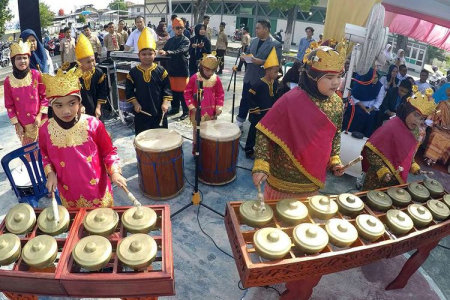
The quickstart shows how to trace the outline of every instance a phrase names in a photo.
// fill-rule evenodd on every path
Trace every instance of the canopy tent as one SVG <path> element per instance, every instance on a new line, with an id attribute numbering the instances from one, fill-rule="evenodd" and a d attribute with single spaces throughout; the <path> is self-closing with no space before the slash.
<path id="1" fill-rule="evenodd" d="M 385 17 L 385 26 L 389 27 L 390 32 L 407 36 L 416 39 L 445 50 L 450 51 L 450 20 L 449 16 L 450 6 L 450 0 L 363 0 L 328 0 L 324 32 L 324 39 L 333 38 L 339 40 L 344 37 L 345 23 L 354 24 L 360 26 L 365 26 L 367 18 L 374 4 L 381 2 L 385 8 L 386 12 Z"/>
<path id="2" fill-rule="evenodd" d="M 450 20 L 449 16 L 450 8 L 450 1 L 446 0 L 383 0 L 382 3 L 386 10 L 385 21 L 385 26 L 389 27 L 390 32 L 407 36 L 445 50 L 450 52 Z"/>

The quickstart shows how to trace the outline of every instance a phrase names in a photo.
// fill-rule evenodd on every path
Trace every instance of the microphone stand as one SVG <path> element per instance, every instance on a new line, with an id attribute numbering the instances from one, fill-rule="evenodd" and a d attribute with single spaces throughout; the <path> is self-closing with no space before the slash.
<path id="1" fill-rule="evenodd" d="M 233 124 L 234 120 L 234 114 L 235 100 L 236 92 L 235 94 L 236 88 L 236 76 L 237 72 L 233 66 L 233 72 L 231 78 L 230 76 L 230 81 L 228 87 L 227 86 L 227 91 L 229 91 L 232 80 L 233 82 L 233 90 L 232 107 L 232 112 L 231 121 Z M 238 53 L 234 66 L 236 66 L 240 57 L 241 51 L 242 48 L 239 48 Z"/>
<path id="2" fill-rule="evenodd" d="M 195 174 L 194 189 L 192 195 L 191 202 L 172 214 L 171 218 L 175 217 L 178 214 L 191 206 L 196 205 L 200 205 L 221 216 L 222 218 L 225 215 L 202 203 L 202 199 L 199 192 L 198 187 L 199 179 L 198 181 L 199 173 L 199 167 L 200 145 L 201 141 L 200 134 L 201 109 L 201 102 L 203 99 L 203 81 L 197 80 L 197 84 L 198 88 L 197 93 L 197 103 L 195 119 L 196 119 L 196 141 L 194 158 L 195 164 Z"/>

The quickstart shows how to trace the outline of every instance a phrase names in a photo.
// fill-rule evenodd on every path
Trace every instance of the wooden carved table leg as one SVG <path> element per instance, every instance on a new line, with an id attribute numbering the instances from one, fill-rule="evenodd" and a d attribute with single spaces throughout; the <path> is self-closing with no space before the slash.
<path id="1" fill-rule="evenodd" d="M 435 248 L 439 242 L 439 240 L 431 243 L 418 248 L 414 254 L 406 261 L 402 269 L 399 274 L 386 288 L 386 290 L 390 290 L 403 288 L 407 283 L 409 279 L 417 270 L 429 256 L 431 250 Z"/>
<path id="2" fill-rule="evenodd" d="M 311 276 L 310 278 L 289 282 L 286 283 L 286 290 L 281 294 L 280 300 L 306 300 L 310 298 L 312 294 L 314 288 L 319 282 L 322 276 Z"/>

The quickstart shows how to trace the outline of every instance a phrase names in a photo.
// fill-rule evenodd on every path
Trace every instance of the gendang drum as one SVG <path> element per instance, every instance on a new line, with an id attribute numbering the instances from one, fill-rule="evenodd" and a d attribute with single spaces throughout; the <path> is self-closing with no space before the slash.
<path id="1" fill-rule="evenodd" d="M 140 187 L 144 194 L 153 199 L 161 200 L 171 198 L 179 194 L 184 186 L 183 173 L 183 162 L 182 137 L 176 131 L 162 128 L 146 130 L 137 135 L 134 141 L 135 150 L 136 150 Z"/>
<path id="2" fill-rule="evenodd" d="M 236 166 L 239 148 L 239 140 L 241 133 L 238 126 L 235 124 L 221 120 L 209 120 L 201 123 L 200 130 L 200 135 L 201 139 L 200 144 L 199 171 L 199 180 L 205 184 L 216 185 L 223 185 L 233 181 L 236 177 Z"/>

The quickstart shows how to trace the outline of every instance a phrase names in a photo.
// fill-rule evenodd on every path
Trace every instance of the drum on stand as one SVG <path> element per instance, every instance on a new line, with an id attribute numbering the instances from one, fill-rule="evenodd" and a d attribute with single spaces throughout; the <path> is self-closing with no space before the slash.
<path id="1" fill-rule="evenodd" d="M 177 131 L 161 128 L 144 131 L 137 135 L 134 141 L 135 150 L 136 150 L 140 187 L 144 194 L 150 198 L 160 200 L 166 199 L 174 197 L 180 193 L 184 187 L 183 172 L 183 163 L 182 136 L 176 132 Z"/>
<path id="2" fill-rule="evenodd" d="M 241 133 L 238 126 L 235 124 L 221 120 L 211 120 L 202 122 L 200 128 L 200 135 L 201 139 L 200 144 L 199 171 L 199 180 L 205 184 L 216 185 L 223 185 L 233 181 L 236 177 L 236 166 L 239 148 L 239 140 Z"/>

